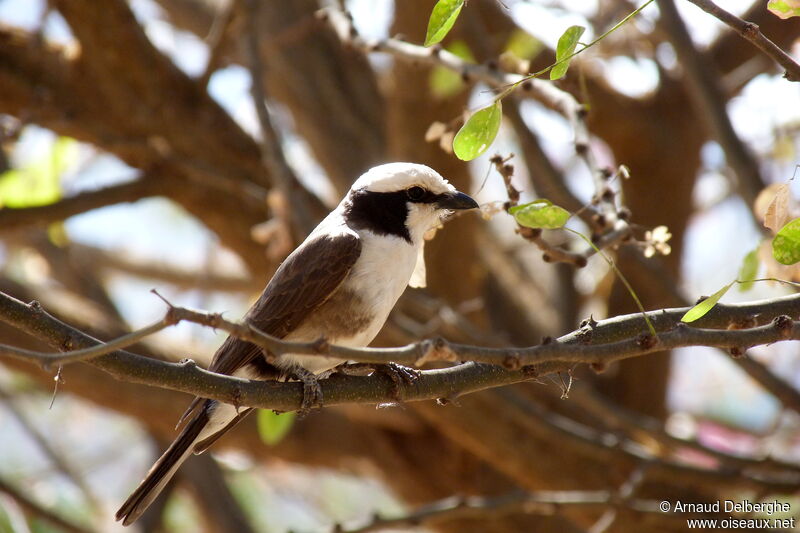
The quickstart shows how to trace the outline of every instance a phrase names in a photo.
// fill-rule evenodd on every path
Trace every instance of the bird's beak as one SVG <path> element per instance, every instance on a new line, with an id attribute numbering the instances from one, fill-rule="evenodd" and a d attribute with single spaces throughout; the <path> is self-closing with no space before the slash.
<path id="1" fill-rule="evenodd" d="M 479 206 L 477 202 L 469 196 L 459 191 L 454 192 L 441 195 L 437 201 L 437 206 L 441 209 L 460 210 L 478 208 Z"/>

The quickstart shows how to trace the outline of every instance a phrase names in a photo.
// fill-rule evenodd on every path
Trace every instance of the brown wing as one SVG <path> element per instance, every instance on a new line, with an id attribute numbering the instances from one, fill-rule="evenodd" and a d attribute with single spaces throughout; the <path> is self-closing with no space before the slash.
<path id="1" fill-rule="evenodd" d="M 280 266 L 260 297 L 248 312 L 244 319 L 265 333 L 282 338 L 297 327 L 311 312 L 325 302 L 340 285 L 360 255 L 361 244 L 357 234 L 344 233 L 333 236 L 324 234 L 306 242 L 295 250 Z M 229 375 L 261 354 L 261 349 L 248 342 L 229 337 L 216 353 L 208 369 L 214 372 Z"/>

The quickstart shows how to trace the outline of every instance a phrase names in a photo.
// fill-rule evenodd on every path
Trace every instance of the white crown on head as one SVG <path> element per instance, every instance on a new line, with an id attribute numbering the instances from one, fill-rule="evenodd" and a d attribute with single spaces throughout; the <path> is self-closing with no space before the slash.
<path id="1" fill-rule="evenodd" d="M 380 165 L 372 168 L 363 174 L 352 186 L 351 190 L 366 189 L 372 192 L 396 192 L 416 185 L 435 193 L 453 192 L 455 188 L 437 172 L 428 166 L 420 164 L 403 162 L 396 162 Z"/>

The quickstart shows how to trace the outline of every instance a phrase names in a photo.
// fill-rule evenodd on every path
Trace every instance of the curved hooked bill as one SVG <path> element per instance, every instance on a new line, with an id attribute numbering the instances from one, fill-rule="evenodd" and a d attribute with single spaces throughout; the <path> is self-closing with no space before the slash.
<path id="1" fill-rule="evenodd" d="M 445 209 L 457 210 L 478 208 L 479 204 L 473 199 L 470 196 L 459 191 L 456 191 L 451 193 L 447 193 L 440 195 L 436 203 L 438 208 Z"/>

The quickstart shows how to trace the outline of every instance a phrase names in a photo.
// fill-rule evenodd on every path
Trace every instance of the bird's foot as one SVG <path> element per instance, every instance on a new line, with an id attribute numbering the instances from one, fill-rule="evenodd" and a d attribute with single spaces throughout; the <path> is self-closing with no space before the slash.
<path id="1" fill-rule="evenodd" d="M 402 401 L 401 394 L 403 386 L 413 385 L 421 374 L 419 370 L 391 362 L 383 365 L 375 365 L 375 371 L 386 375 L 393 381 L 393 393 L 396 401 Z"/>
<path id="2" fill-rule="evenodd" d="M 338 366 L 335 370 L 336 374 L 347 376 L 366 376 L 375 371 L 377 365 L 368 363 L 348 363 Z"/>
<path id="3" fill-rule="evenodd" d="M 323 404 L 323 394 L 319 379 L 316 375 L 303 368 L 297 368 L 293 373 L 296 380 L 303 382 L 303 398 L 298 415 L 302 417 L 306 415 L 315 407 L 321 408 Z"/>

